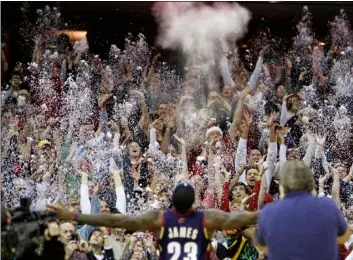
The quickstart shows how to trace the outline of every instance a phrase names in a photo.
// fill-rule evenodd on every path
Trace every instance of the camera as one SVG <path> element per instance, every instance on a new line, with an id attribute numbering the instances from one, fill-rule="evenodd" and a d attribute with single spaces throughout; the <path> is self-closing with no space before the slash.
<path id="1" fill-rule="evenodd" d="M 55 221 L 55 213 L 39 212 L 30 212 L 30 206 L 31 202 L 29 198 L 20 198 L 20 207 L 13 210 L 5 210 L 3 207 L 2 211 L 6 211 L 2 215 L 1 238 L 1 251 L 2 259 L 6 260 L 9 259 L 17 259 L 24 255 L 29 250 L 35 250 L 36 255 L 42 255 L 44 239 L 43 236 L 46 224 L 51 221 Z"/>
<path id="2" fill-rule="evenodd" d="M 76 234 L 72 234 L 71 237 L 70 241 L 79 241 L 79 236 Z"/>

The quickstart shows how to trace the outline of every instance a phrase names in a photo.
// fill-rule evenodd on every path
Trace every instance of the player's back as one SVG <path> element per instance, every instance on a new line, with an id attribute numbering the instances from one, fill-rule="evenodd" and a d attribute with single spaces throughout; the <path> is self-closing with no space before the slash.
<path id="1" fill-rule="evenodd" d="M 162 226 L 159 239 L 160 255 L 160 259 L 166 260 L 191 259 L 189 260 L 204 259 L 208 259 L 208 254 L 207 250 L 209 245 L 209 241 L 206 229 L 205 228 L 205 219 L 203 211 L 191 210 L 185 214 L 180 214 L 172 210 L 166 210 L 163 215 Z"/>

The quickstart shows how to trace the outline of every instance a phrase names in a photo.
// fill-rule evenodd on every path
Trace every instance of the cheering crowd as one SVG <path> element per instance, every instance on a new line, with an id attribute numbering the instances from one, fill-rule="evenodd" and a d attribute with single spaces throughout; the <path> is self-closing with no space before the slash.
<path id="1" fill-rule="evenodd" d="M 212 64 L 205 65 L 196 58 L 185 67 L 184 75 L 179 75 L 163 62 L 163 56 L 152 52 L 141 34 L 135 39 L 128 37 L 123 51 L 112 44 L 108 60 L 101 60 L 98 55 L 90 53 L 87 41 L 72 42 L 66 34 L 37 33 L 34 40 L 35 44 L 32 61 L 20 61 L 10 70 L 2 50 L 2 73 L 5 77 L 1 98 L 1 140 L 2 204 L 9 208 L 18 207 L 20 197 L 29 197 L 32 201 L 32 210 L 45 211 L 46 204 L 61 201 L 72 210 L 88 214 L 134 214 L 149 209 L 167 209 L 171 206 L 170 195 L 175 184 L 186 180 L 194 185 L 196 196 L 194 207 L 198 209 L 215 208 L 232 212 L 244 210 L 255 211 L 280 199 L 278 184 L 283 166 L 287 160 L 303 160 L 312 170 L 316 182 L 317 196 L 329 196 L 334 200 L 349 224 L 353 224 L 353 72 L 353 43 L 352 30 L 342 37 L 332 37 L 332 42 L 325 46 L 314 38 L 308 42 L 297 42 L 291 53 L 279 53 L 270 45 L 262 47 L 258 54 L 256 65 L 252 71 L 248 71 L 244 60 L 226 44 L 219 44 L 219 54 Z M 157 238 L 150 233 L 136 232 L 64 222 L 60 224 L 59 240 L 65 245 L 65 259 L 158 259 Z M 242 230 L 219 230 L 212 238 L 212 259 L 266 259 L 266 255 L 253 244 L 256 226 Z M 353 245 L 349 241 L 344 245 L 338 245 L 342 259 L 349 255 Z"/>

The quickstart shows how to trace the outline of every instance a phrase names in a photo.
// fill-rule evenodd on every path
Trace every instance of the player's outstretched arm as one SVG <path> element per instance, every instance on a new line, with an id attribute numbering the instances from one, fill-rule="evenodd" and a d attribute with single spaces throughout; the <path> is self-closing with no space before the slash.
<path id="1" fill-rule="evenodd" d="M 259 216 L 259 212 L 245 212 L 228 213 L 220 210 L 214 209 L 208 209 L 210 210 L 205 210 L 206 226 L 209 232 L 213 232 L 215 230 L 230 230 L 242 228 L 247 226 L 256 224 Z"/>
<path id="2" fill-rule="evenodd" d="M 71 212 L 67 209 L 63 207 L 61 203 L 57 205 L 48 205 L 47 208 L 48 210 L 56 213 L 59 220 L 66 221 L 70 221 L 74 220 L 80 223 L 100 227 L 122 228 L 130 231 L 147 230 L 152 232 L 160 230 L 161 217 L 162 215 L 160 211 L 154 210 L 148 211 L 136 216 L 122 215 L 112 215 L 98 214 L 94 215 L 80 214 L 75 215 L 75 213 Z"/>

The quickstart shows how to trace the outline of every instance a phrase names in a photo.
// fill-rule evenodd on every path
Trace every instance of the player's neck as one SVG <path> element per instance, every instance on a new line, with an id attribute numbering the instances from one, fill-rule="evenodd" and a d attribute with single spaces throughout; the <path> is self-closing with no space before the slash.
<path id="1" fill-rule="evenodd" d="M 191 208 L 185 212 L 180 212 L 176 211 L 174 207 L 170 210 L 176 215 L 179 216 L 187 216 L 194 212 L 196 210 L 193 208 Z"/>

